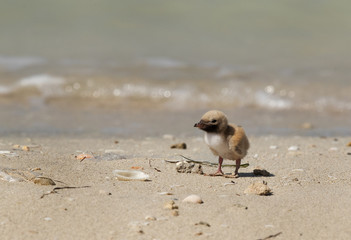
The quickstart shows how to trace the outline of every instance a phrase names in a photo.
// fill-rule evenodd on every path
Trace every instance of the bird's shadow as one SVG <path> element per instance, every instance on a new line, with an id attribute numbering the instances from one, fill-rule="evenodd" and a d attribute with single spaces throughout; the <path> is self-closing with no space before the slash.
<path id="1" fill-rule="evenodd" d="M 266 176 L 260 175 L 256 175 L 252 172 L 241 172 L 243 173 L 239 173 L 239 178 L 244 177 L 256 178 L 265 177 L 274 177 L 275 175 L 270 173 L 270 175 Z M 229 176 L 233 174 L 231 173 L 225 173 L 225 176 Z"/>

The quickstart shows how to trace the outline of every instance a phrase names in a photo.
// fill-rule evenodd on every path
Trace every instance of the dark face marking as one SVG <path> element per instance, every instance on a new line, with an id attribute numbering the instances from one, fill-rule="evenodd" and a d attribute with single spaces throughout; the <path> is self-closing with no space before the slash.
<path id="1" fill-rule="evenodd" d="M 195 124 L 194 127 L 197 127 L 202 130 L 208 132 L 217 132 L 218 130 L 218 128 L 217 121 L 211 120 L 213 121 L 207 122 L 201 120 L 200 122 Z"/>

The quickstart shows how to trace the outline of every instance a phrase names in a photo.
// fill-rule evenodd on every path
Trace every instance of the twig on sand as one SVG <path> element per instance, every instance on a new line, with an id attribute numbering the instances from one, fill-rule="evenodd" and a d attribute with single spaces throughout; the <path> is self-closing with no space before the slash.
<path id="1" fill-rule="evenodd" d="M 278 233 L 271 235 L 268 236 L 262 239 L 257 239 L 260 240 L 265 240 L 279 236 L 281 233 L 282 235 L 282 232 L 278 232 Z"/>
<path id="2" fill-rule="evenodd" d="M 55 193 L 57 193 L 57 190 L 68 189 L 73 189 L 88 188 L 92 186 L 88 186 L 74 187 L 68 186 L 64 186 L 62 187 L 56 187 L 52 190 L 48 192 L 43 194 L 40 198 L 42 199 L 43 198 L 47 195 Z"/>
<path id="3" fill-rule="evenodd" d="M 213 166 L 218 166 L 218 163 L 214 163 L 207 161 L 199 161 L 191 159 L 182 155 L 178 155 L 180 156 L 187 160 L 187 162 L 190 162 L 204 165 Z M 231 165 L 233 164 L 223 164 L 222 167 L 234 167 L 236 166 L 235 164 Z M 245 163 L 240 165 L 243 168 L 245 168 L 249 166 L 249 163 Z M 165 160 L 166 162 L 171 163 L 176 163 L 180 161 Z"/>
<path id="4" fill-rule="evenodd" d="M 156 168 L 157 167 L 152 167 L 151 163 L 151 159 L 148 160 L 149 164 L 149 167 L 152 168 L 158 172 L 160 172 L 162 171 Z"/>

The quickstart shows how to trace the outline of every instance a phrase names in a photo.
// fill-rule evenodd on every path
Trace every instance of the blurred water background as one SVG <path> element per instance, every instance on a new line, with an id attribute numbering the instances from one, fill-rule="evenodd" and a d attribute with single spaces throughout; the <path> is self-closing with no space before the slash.
<path id="1" fill-rule="evenodd" d="M 319 0 L 278 1 L 274 0 L 258 1 L 228 0 L 210 1 L 112 0 L 87 1 L 0 0 L 0 135 L 71 135 L 135 137 L 158 136 L 167 133 L 185 136 L 202 134 L 192 127 L 206 110 L 219 109 L 226 112 L 231 121 L 244 126 L 250 135 L 264 135 L 269 134 L 284 135 L 343 136 L 351 134 L 351 2 L 344 0 L 335 1 Z"/>

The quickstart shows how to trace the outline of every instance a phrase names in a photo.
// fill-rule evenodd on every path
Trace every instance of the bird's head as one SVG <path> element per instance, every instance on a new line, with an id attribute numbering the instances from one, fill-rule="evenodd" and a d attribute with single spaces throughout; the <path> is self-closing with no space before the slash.
<path id="1" fill-rule="evenodd" d="M 207 132 L 211 132 L 215 133 L 215 132 L 219 133 L 225 131 L 228 125 L 228 121 L 226 116 L 223 112 L 215 110 L 211 110 L 204 114 L 199 122 L 194 125 L 194 127 L 196 127 Z"/>

